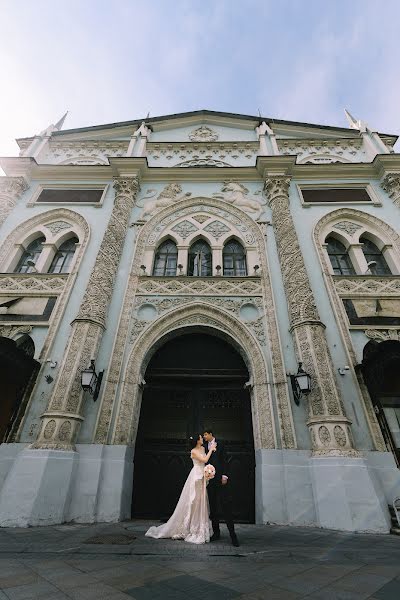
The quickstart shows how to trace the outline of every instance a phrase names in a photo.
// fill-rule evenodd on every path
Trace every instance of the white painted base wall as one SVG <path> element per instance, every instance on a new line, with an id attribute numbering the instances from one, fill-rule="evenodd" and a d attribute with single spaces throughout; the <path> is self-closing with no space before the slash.
<path id="1" fill-rule="evenodd" d="M 345 531 L 388 533 L 390 529 L 390 519 L 387 505 L 392 503 L 394 498 L 400 495 L 400 472 L 397 468 L 391 453 L 373 452 L 363 452 L 363 458 L 323 457 L 311 457 L 310 451 L 288 450 L 258 450 L 256 454 L 256 522 L 266 523 L 314 526 Z"/>
<path id="2" fill-rule="evenodd" d="M 130 517 L 131 511 L 133 461 L 133 449 L 125 446 L 77 445 L 77 452 L 72 452 L 45 450 L 31 450 L 24 444 L 1 444 L 0 449 L 0 486 L 0 527 L 20 527 L 57 524 L 70 521 L 81 522 L 110 522 L 122 520 Z"/>
<path id="3" fill-rule="evenodd" d="M 362 458 L 312 458 L 309 451 L 279 450 L 258 450 L 256 454 L 256 522 L 305 526 L 314 526 L 347 531 L 364 531 L 387 533 L 391 527 L 387 505 L 400 495 L 400 474 L 390 453 L 366 452 Z M 133 475 L 133 448 L 125 446 L 79 445 L 76 452 L 30 450 L 26 444 L 1 444 L 0 449 L 0 527 L 22 527 L 32 525 L 49 525 L 72 521 L 85 523 L 96 522 L 113 522 L 130 518 Z"/>

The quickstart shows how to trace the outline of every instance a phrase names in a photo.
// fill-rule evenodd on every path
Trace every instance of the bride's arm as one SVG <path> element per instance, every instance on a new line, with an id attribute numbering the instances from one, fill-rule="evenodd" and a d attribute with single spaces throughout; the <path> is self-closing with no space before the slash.
<path id="1" fill-rule="evenodd" d="M 194 448 L 191 452 L 191 456 L 204 463 L 208 462 L 212 453 L 216 450 L 216 445 L 214 445 L 209 451 L 206 455 L 201 454 L 203 453 L 197 452 Z"/>

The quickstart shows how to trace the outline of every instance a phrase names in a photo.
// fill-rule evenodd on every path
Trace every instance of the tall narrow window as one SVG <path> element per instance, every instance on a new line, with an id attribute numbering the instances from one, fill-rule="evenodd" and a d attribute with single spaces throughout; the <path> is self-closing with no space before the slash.
<path id="1" fill-rule="evenodd" d="M 360 238 L 360 242 L 362 245 L 362 249 L 366 260 L 368 265 L 368 273 L 375 275 L 390 275 L 391 272 L 382 253 L 378 248 L 373 242 L 366 238 Z"/>
<path id="2" fill-rule="evenodd" d="M 73 237 L 64 242 L 60 247 L 58 251 L 54 257 L 48 272 L 51 273 L 69 273 L 71 264 L 76 250 L 76 244 L 80 241 L 75 237 Z"/>
<path id="3" fill-rule="evenodd" d="M 231 240 L 224 246 L 223 253 L 223 276 L 247 276 L 246 257 L 245 252 L 241 244 L 235 240 Z"/>
<path id="4" fill-rule="evenodd" d="M 333 237 L 328 237 L 326 240 L 327 246 L 327 250 L 334 274 L 339 275 L 354 275 L 355 271 L 351 262 L 350 258 L 344 245 L 340 241 Z"/>
<path id="5" fill-rule="evenodd" d="M 188 274 L 191 276 L 212 276 L 212 254 L 210 246 L 204 240 L 199 240 L 193 244 L 189 252 L 189 267 Z"/>
<path id="6" fill-rule="evenodd" d="M 45 237 L 42 236 L 37 238 L 32 242 L 31 242 L 23 253 L 15 269 L 15 273 L 27 273 L 36 272 L 35 265 L 42 251 L 43 247 L 43 243 L 45 243 Z"/>
<path id="7" fill-rule="evenodd" d="M 153 276 L 175 276 L 177 269 L 177 259 L 178 253 L 176 245 L 172 240 L 168 240 L 161 244 L 156 253 L 155 258 L 153 272 Z"/>

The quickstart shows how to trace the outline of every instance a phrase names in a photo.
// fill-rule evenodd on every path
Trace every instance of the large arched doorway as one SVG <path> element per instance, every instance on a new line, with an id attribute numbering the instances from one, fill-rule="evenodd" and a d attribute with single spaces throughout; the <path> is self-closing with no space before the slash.
<path id="1" fill-rule="evenodd" d="M 34 353 L 34 345 L 32 339 L 27 335 L 23 335 L 16 341 L 6 337 L 0 337 L 0 443 L 6 440 L 12 428 L 21 417 L 21 403 L 28 389 L 32 387 L 37 375 L 40 365 L 33 357 Z"/>
<path id="2" fill-rule="evenodd" d="M 393 452 L 398 466 L 400 466 L 400 341 L 390 340 L 379 343 L 372 339 L 364 348 L 362 367 L 363 373 L 385 441 L 388 450 Z"/>
<path id="3" fill-rule="evenodd" d="M 230 344 L 218 337 L 201 332 L 183 334 L 168 341 L 154 354 L 147 368 L 135 452 L 132 516 L 163 519 L 169 517 L 175 506 L 188 473 L 191 467 L 187 441 L 188 437 L 194 433 L 203 431 L 204 427 L 213 427 L 215 435 L 224 440 L 229 458 L 229 472 L 235 520 L 245 522 L 254 522 L 254 447 L 249 390 L 244 387 L 250 376 L 241 356 Z"/>

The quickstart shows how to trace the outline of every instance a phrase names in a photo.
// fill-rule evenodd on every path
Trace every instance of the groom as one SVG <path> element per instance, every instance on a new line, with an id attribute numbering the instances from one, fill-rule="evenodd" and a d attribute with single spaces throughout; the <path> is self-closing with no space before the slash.
<path id="1" fill-rule="evenodd" d="M 203 436 L 205 449 L 207 453 L 210 446 L 214 441 L 217 445 L 217 450 L 212 453 L 208 463 L 213 465 L 216 472 L 214 478 L 210 480 L 207 487 L 210 509 L 210 515 L 213 531 L 210 541 L 212 542 L 220 539 L 219 506 L 222 510 L 222 515 L 225 520 L 231 539 L 233 546 L 239 547 L 239 543 L 234 529 L 234 525 L 232 513 L 232 501 L 229 491 L 229 487 L 227 471 L 228 467 L 226 453 L 223 443 L 215 439 L 212 428 L 207 428 L 204 432 Z"/>

